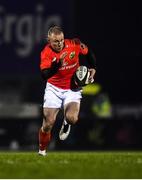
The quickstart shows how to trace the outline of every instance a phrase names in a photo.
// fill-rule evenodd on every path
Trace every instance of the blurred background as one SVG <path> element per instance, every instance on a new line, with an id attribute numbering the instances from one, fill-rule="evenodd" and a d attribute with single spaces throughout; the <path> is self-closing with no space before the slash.
<path id="1" fill-rule="evenodd" d="M 41 77 L 39 67 L 40 57 L 40 53 L 46 43 L 45 39 L 48 29 L 52 25 L 61 25 L 65 33 L 65 37 L 70 38 L 78 37 L 94 51 L 97 59 L 97 73 L 95 83 L 84 88 L 80 114 L 80 121 L 74 126 L 68 139 L 63 142 L 59 142 L 58 133 L 62 123 L 62 113 L 59 113 L 57 122 L 53 130 L 53 138 L 49 148 L 52 150 L 112 150 L 123 149 L 142 150 L 142 88 L 141 83 L 142 47 L 141 43 L 142 37 L 142 17 L 141 6 L 138 2 L 122 1 L 98 1 L 64 0 L 60 1 L 42 0 L 19 1 L 1 0 L 0 3 L 0 150 L 32 150 L 36 151 L 38 148 L 38 131 L 42 122 L 42 103 L 45 85 Z M 81 57 L 83 64 L 85 59 Z"/>

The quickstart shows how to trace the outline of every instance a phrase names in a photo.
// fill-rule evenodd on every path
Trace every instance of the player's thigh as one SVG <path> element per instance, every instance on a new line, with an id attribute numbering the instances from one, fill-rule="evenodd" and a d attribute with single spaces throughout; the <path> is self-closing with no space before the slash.
<path id="1" fill-rule="evenodd" d="M 81 90 L 74 91 L 72 90 L 68 90 L 64 95 L 64 100 L 63 104 L 65 107 L 67 103 L 68 104 L 74 102 L 81 104 L 80 103 L 82 97 Z"/>
<path id="2" fill-rule="evenodd" d="M 43 109 L 44 121 L 47 122 L 54 122 L 56 119 L 56 117 L 59 111 L 59 108 L 46 108 L 48 107 L 44 108 Z"/>
<path id="3" fill-rule="evenodd" d="M 64 105 L 64 114 L 67 120 L 69 120 L 73 125 L 78 119 L 78 117 L 80 109 L 80 102 L 71 102 L 69 103 Z"/>

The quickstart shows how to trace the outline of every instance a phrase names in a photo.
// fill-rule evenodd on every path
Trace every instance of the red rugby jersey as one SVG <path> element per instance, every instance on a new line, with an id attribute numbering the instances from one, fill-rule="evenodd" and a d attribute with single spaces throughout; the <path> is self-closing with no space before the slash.
<path id="1" fill-rule="evenodd" d="M 41 70 L 45 69 L 46 68 L 50 68 L 52 64 L 52 62 L 56 60 L 58 63 L 60 55 L 64 52 L 66 52 L 68 53 L 64 60 L 63 64 L 62 65 L 58 70 L 52 77 L 48 79 L 48 82 L 59 88 L 66 89 L 70 89 L 71 87 L 71 79 L 72 77 L 79 65 L 79 54 L 84 54 L 84 55 L 88 53 L 88 49 L 87 46 L 84 48 L 81 47 L 81 43 L 79 40 L 75 39 L 65 39 L 65 45 L 62 51 L 58 53 L 51 49 L 49 45 L 47 44 L 41 53 L 41 59 L 40 66 Z"/>

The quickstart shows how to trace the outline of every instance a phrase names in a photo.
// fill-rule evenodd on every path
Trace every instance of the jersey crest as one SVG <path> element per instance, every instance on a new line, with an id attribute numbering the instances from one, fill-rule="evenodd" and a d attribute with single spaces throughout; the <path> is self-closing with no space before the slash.
<path id="1" fill-rule="evenodd" d="M 75 51 L 74 51 L 70 53 L 69 58 L 72 59 L 75 57 Z"/>

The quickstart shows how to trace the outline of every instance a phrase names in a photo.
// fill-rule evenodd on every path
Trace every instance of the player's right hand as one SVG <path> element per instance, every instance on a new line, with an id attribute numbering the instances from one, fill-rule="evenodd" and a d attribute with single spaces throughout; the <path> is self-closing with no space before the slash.
<path id="1" fill-rule="evenodd" d="M 63 52 L 60 56 L 59 60 L 61 63 L 62 65 L 64 61 L 64 60 L 68 53 L 67 52 Z"/>

